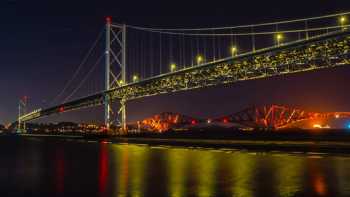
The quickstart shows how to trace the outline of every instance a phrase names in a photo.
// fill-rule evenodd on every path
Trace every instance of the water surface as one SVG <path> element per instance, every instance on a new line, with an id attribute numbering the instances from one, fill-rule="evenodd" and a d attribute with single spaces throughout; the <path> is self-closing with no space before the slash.
<path id="1" fill-rule="evenodd" d="M 25 139 L 15 138 L 0 138 L 0 196 L 75 196 L 101 196 L 172 196 L 176 197 L 187 196 L 234 196 L 245 197 L 264 196 L 268 197 L 281 196 L 350 196 L 350 157 L 345 156 L 320 154 L 262 153 L 223 149 L 219 150 L 208 149 L 169 147 L 152 147 L 145 145 L 113 144 L 79 140 L 62 140 L 30 138 Z"/>

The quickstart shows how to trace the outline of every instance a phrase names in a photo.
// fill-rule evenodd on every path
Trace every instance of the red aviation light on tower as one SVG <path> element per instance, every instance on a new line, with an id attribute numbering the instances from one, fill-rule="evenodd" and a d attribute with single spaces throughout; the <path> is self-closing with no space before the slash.
<path id="1" fill-rule="evenodd" d="M 196 125 L 197 123 L 197 121 L 196 120 L 192 120 L 191 123 L 192 125 Z"/>
<path id="2" fill-rule="evenodd" d="M 223 120 L 223 124 L 224 122 L 225 124 L 229 122 L 228 118 L 226 116 Z"/>
<path id="3" fill-rule="evenodd" d="M 28 98 L 27 96 L 23 96 L 20 100 L 23 104 L 24 106 L 27 102 Z"/>
<path id="4" fill-rule="evenodd" d="M 106 23 L 111 24 L 112 20 L 113 19 L 109 16 L 107 16 L 106 19 Z"/>

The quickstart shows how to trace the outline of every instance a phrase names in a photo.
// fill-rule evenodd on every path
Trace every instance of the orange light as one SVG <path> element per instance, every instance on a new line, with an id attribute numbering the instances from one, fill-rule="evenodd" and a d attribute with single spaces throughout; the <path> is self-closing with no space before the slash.
<path id="1" fill-rule="evenodd" d="M 320 129 L 327 129 L 332 128 L 328 125 L 315 124 L 314 123 L 313 128 Z"/>
<path id="2" fill-rule="evenodd" d="M 314 123 L 313 128 L 321 128 L 323 127 L 319 124 L 315 124 Z"/>
<path id="3" fill-rule="evenodd" d="M 317 175 L 313 181 L 314 181 L 313 185 L 314 189 L 320 196 L 324 196 L 327 192 L 326 183 L 325 185 L 324 177 L 320 175 Z"/>

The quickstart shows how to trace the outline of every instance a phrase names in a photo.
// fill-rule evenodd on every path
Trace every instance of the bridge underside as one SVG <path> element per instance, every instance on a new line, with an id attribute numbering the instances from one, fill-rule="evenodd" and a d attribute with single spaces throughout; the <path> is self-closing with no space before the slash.
<path id="1" fill-rule="evenodd" d="M 349 30 L 326 34 L 306 40 L 293 42 L 276 47 L 268 48 L 212 62 L 161 75 L 134 83 L 130 83 L 121 87 L 115 88 L 109 91 L 100 93 L 79 99 L 46 109 L 27 114 L 21 117 L 21 121 L 29 121 L 53 114 L 66 112 L 83 108 L 96 106 L 104 104 L 104 99 L 106 95 L 110 101 L 121 100 L 131 100 L 149 96 L 213 86 L 247 80 L 272 77 L 280 75 L 348 65 L 350 64 L 350 54 L 349 47 L 350 39 Z"/>

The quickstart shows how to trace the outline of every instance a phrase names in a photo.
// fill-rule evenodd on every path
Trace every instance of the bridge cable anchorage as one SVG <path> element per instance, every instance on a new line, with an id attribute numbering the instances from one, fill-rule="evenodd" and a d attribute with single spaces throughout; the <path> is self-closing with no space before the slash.
<path id="1" fill-rule="evenodd" d="M 133 25 L 127 25 L 127 27 L 136 29 L 141 30 L 145 30 L 166 31 L 203 31 L 218 30 L 237 29 L 254 27 L 269 26 L 275 25 L 278 24 L 283 24 L 296 23 L 300 22 L 317 20 L 321 19 L 332 18 L 342 16 L 350 15 L 350 12 L 345 12 L 341 13 L 326 15 L 314 17 L 296 19 L 288 20 L 284 20 L 275 22 L 263 23 L 252 24 L 248 25 L 228 26 L 221 27 L 201 28 L 163 28 L 149 27 L 145 27 Z"/>
<path id="2" fill-rule="evenodd" d="M 52 101 L 51 101 L 49 105 L 50 105 L 54 104 L 57 99 L 63 95 L 65 91 L 71 84 L 79 73 L 79 72 L 85 64 L 89 58 L 93 51 L 97 45 L 102 36 L 103 31 L 100 31 L 95 41 L 94 41 L 92 45 L 86 54 L 76 70 L 70 80 L 65 84 L 64 88 L 60 91 L 58 95 L 56 95 Z"/>

